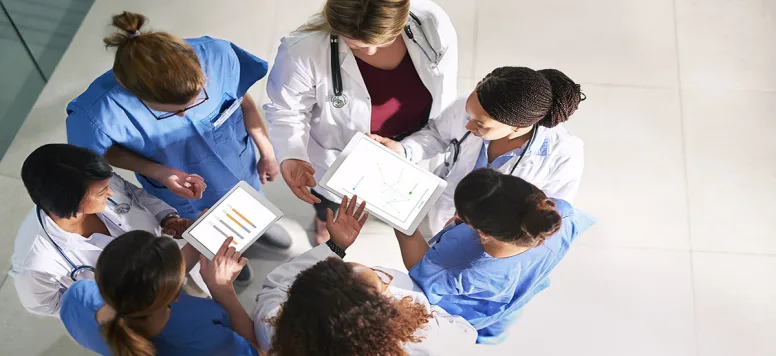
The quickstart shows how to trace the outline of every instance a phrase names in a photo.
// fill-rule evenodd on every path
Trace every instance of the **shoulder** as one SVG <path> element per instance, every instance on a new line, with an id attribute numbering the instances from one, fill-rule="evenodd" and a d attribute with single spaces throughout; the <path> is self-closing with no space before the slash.
<path id="1" fill-rule="evenodd" d="M 569 202 L 561 199 L 551 198 L 551 199 L 556 205 L 556 209 L 561 216 L 564 224 L 571 224 L 571 227 L 575 235 L 586 230 L 596 223 L 596 219 L 590 215 L 574 208 Z"/>
<path id="2" fill-rule="evenodd" d="M 438 35 L 441 43 L 446 47 L 452 45 L 456 45 L 457 38 L 455 29 L 449 15 L 445 12 L 443 8 L 434 2 L 429 0 L 413 0 L 411 3 L 411 11 L 420 21 L 425 31 L 430 34 L 434 33 Z"/>
<path id="3" fill-rule="evenodd" d="M 555 149 L 567 151 L 577 151 L 581 152 L 583 148 L 583 141 L 572 133 L 562 124 L 561 124 L 553 128 L 545 128 L 548 134 L 548 138 L 551 142 Z"/>
<path id="4" fill-rule="evenodd" d="M 113 71 L 109 70 L 97 78 L 89 85 L 85 91 L 69 103 L 66 110 L 68 115 L 67 121 L 71 121 L 79 115 L 70 115 L 76 111 L 82 113 L 89 111 L 98 106 L 108 104 L 113 101 L 111 98 L 115 96 L 121 91 L 121 87 L 115 79 Z"/>
<path id="5" fill-rule="evenodd" d="M 13 250 L 12 261 L 12 273 L 20 273 L 24 270 L 32 268 L 29 257 L 34 254 L 32 252 L 36 242 L 42 238 L 43 232 L 37 218 L 37 211 L 34 207 L 26 216 L 22 222 L 16 234 Z"/>
<path id="6" fill-rule="evenodd" d="M 447 272 L 454 274 L 455 270 L 469 266 L 482 256 L 482 249 L 477 231 L 468 225 L 464 224 L 460 224 L 450 229 L 443 232 L 438 242 L 431 247 L 424 258 L 443 268 L 447 269 Z"/>
<path id="7" fill-rule="evenodd" d="M 82 280 L 74 283 L 66 290 L 62 297 L 62 305 L 60 313 L 64 320 L 69 315 L 73 316 L 86 310 L 95 312 L 105 304 L 100 294 L 99 289 L 95 281 L 91 280 Z"/>
<path id="8" fill-rule="evenodd" d="M 425 20 L 431 21 L 435 27 L 441 27 L 448 26 L 452 27 L 452 22 L 449 16 L 439 4 L 429 0 L 413 0 L 411 3 L 411 10 L 413 14 L 419 18 L 425 27 L 424 19 Z"/>
<path id="9" fill-rule="evenodd" d="M 316 58 L 329 58 L 327 57 L 322 57 L 323 51 L 328 54 L 330 46 L 329 35 L 328 33 L 317 31 L 307 32 L 295 30 L 281 39 L 280 47 L 286 50 L 291 57 L 305 57 L 310 56 Z"/>
<path id="10" fill-rule="evenodd" d="M 206 36 L 194 38 L 188 38 L 184 41 L 189 44 L 195 51 L 206 50 L 221 49 L 221 50 L 230 48 L 230 42 L 224 40 Z"/>

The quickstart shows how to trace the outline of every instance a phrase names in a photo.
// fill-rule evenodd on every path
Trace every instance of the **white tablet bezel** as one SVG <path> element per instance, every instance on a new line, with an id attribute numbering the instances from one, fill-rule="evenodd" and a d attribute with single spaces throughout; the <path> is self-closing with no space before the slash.
<path id="1" fill-rule="evenodd" d="M 377 146 L 384 151 L 401 159 L 414 169 L 437 180 L 439 183 L 428 199 L 423 204 L 423 206 L 407 229 L 398 226 L 379 212 L 369 208 L 369 205 L 367 201 L 367 211 L 384 222 L 388 224 L 397 230 L 407 235 L 411 235 L 415 232 L 422 221 L 442 194 L 447 186 L 447 182 L 430 172 L 421 168 L 404 157 L 399 155 L 362 133 L 356 133 L 318 183 L 323 188 L 342 199 L 343 193 L 329 186 L 328 183 L 331 178 L 355 148 L 360 140 L 364 139 L 369 143 Z M 353 194 L 345 194 L 350 198 Z"/>
<path id="2" fill-rule="evenodd" d="M 274 224 L 283 216 L 283 212 L 273 204 L 265 197 L 248 183 L 244 181 L 240 181 L 228 192 L 220 199 L 202 216 L 197 219 L 182 235 L 183 238 L 211 261 L 215 257 L 215 253 L 211 251 L 206 247 L 190 233 L 194 229 L 212 213 L 218 210 L 218 207 L 233 193 L 239 188 L 243 189 L 266 208 L 275 216 L 272 221 L 263 228 L 259 234 L 258 234 L 238 251 L 241 253 L 255 242 L 265 233 L 268 228 Z"/>

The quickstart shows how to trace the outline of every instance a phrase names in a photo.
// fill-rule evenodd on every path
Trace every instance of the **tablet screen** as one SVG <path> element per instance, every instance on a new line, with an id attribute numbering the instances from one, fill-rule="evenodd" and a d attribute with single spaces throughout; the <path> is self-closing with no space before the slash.
<path id="1" fill-rule="evenodd" d="M 365 136 L 360 136 L 361 138 L 326 183 L 327 187 L 347 196 L 358 195 L 359 199 L 365 200 L 370 210 L 404 229 L 408 229 L 416 218 L 441 182 L 439 178 L 428 173 L 410 162 L 400 158 Z"/>
<path id="2" fill-rule="evenodd" d="M 212 210 L 208 211 L 208 215 L 193 228 L 189 233 L 193 237 L 214 254 L 216 253 L 227 237 L 233 237 L 233 245 L 237 251 L 241 251 L 261 233 L 277 216 L 242 188 L 238 187 Z"/>

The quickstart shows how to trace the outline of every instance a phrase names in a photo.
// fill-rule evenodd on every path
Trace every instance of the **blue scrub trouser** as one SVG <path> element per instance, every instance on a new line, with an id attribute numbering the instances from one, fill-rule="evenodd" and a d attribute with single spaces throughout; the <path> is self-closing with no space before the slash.
<path id="1" fill-rule="evenodd" d="M 478 330 L 478 334 L 477 343 L 479 344 L 496 345 L 502 343 L 508 337 L 509 333 L 508 329 L 515 323 L 521 313 L 521 310 L 517 310 L 510 315 L 482 329 Z"/>

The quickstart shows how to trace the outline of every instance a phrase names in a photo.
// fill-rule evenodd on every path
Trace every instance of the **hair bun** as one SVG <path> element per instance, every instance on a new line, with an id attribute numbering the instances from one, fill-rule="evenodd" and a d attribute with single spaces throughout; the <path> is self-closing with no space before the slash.
<path id="1" fill-rule="evenodd" d="M 538 122 L 539 125 L 550 128 L 554 127 L 568 120 L 571 115 L 576 111 L 583 96 L 580 85 L 576 83 L 559 70 L 553 69 L 544 69 L 538 71 L 550 82 L 552 90 L 552 103 L 547 113 L 542 120 Z"/>
<path id="2" fill-rule="evenodd" d="M 136 37 L 139 35 L 139 31 L 148 20 L 144 15 L 125 11 L 125 12 L 113 16 L 112 21 L 112 25 L 121 31 L 120 33 L 115 33 L 103 39 L 103 41 L 107 47 L 117 47 L 123 44 L 128 40 Z"/>
<path id="3" fill-rule="evenodd" d="M 534 205 L 534 209 L 528 212 L 523 219 L 522 229 L 528 234 L 535 238 L 537 243 L 541 243 L 548 237 L 556 232 L 560 227 L 562 222 L 562 218 L 555 208 L 555 203 L 549 199 L 544 198 L 539 200 L 537 204 Z"/>

